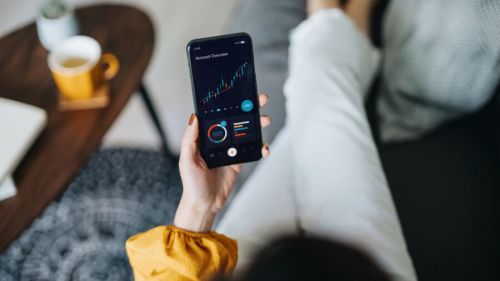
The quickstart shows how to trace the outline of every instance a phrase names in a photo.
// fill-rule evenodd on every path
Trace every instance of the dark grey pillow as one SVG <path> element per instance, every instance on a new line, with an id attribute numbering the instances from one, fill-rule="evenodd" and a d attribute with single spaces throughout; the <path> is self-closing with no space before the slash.
<path id="1" fill-rule="evenodd" d="M 288 68 L 288 62 L 289 32 L 306 18 L 305 6 L 307 1 L 303 0 L 244 0 L 239 1 L 233 13 L 232 18 L 227 26 L 228 32 L 247 32 L 252 36 L 254 45 L 256 72 L 259 91 L 267 92 L 270 96 L 270 104 L 264 111 L 272 115 L 273 123 L 270 128 L 263 130 L 264 140 L 271 141 L 275 134 L 283 127 L 285 118 L 285 101 L 283 93 L 283 85 L 287 76 Z"/>

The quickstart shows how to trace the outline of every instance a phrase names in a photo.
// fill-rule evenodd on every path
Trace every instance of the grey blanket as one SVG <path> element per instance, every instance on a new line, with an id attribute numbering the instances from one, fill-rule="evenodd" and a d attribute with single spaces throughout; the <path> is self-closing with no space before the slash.
<path id="1" fill-rule="evenodd" d="M 134 150 L 108 150 L 96 153 L 88 164 L 74 180 L 59 201 L 52 203 L 36 221 L 0 257 L 0 280 L 4 281 L 45 280 L 49 281 L 84 280 L 134 280 L 125 251 L 124 243 L 128 237 L 152 227 L 171 223 L 181 192 L 180 181 L 176 164 L 172 164 L 157 152 Z"/>

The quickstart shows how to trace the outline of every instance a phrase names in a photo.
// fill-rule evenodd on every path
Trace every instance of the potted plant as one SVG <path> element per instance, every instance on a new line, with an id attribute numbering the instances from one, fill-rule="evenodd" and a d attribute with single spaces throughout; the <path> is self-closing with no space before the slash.
<path id="1" fill-rule="evenodd" d="M 78 34 L 79 30 L 78 23 L 72 10 L 61 0 L 47 0 L 41 8 L 37 21 L 37 30 L 39 39 L 43 46 L 49 50 L 63 40 L 71 36 Z"/>

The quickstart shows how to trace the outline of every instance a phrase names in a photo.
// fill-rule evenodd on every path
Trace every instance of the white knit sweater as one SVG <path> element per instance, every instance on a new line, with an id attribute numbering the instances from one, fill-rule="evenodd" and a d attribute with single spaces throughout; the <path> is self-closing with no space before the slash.
<path id="1" fill-rule="evenodd" d="M 383 79 L 378 109 L 381 121 L 381 133 L 383 141 L 396 141 L 416 138 L 446 121 L 477 110 L 491 98 L 500 80 L 500 0 L 393 0 L 389 6 L 384 24 L 384 40 Z"/>

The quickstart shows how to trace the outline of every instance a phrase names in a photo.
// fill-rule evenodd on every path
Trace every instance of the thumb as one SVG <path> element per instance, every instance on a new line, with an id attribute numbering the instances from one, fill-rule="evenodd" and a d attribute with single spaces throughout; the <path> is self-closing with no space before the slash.
<path id="1" fill-rule="evenodd" d="M 193 113 L 190 117 L 189 121 L 188 126 L 185 131 L 182 139 L 181 148 L 181 157 L 194 157 L 198 152 L 198 139 L 199 135 L 198 120 L 197 116 Z"/>

